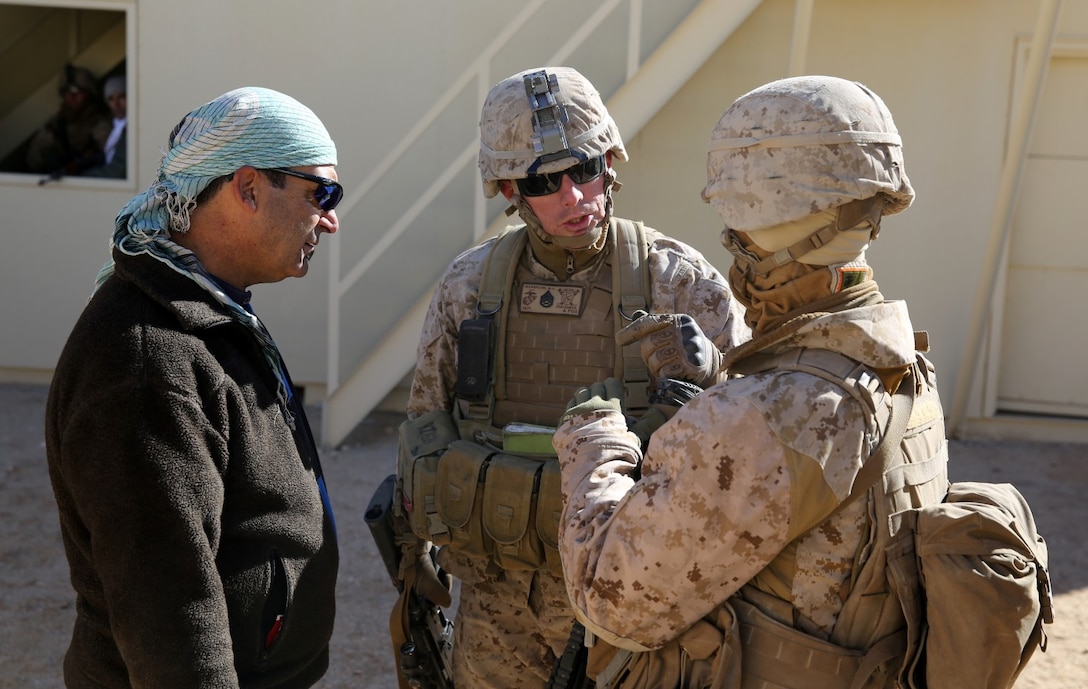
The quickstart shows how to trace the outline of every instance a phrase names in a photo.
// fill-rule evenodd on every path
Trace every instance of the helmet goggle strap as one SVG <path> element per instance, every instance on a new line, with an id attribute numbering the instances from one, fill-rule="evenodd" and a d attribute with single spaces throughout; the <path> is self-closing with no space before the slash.
<path id="1" fill-rule="evenodd" d="M 838 234 L 855 228 L 866 222 L 871 228 L 870 239 L 875 239 L 879 233 L 884 204 L 884 196 L 879 194 L 871 198 L 852 201 L 839 207 L 836 221 L 818 230 L 789 246 L 781 249 L 761 260 L 743 248 L 733 235 L 733 230 L 727 230 L 728 234 L 726 247 L 755 275 L 766 277 L 774 269 L 800 259 L 805 255 L 822 247 L 834 239 Z"/>
<path id="2" fill-rule="evenodd" d="M 564 125 L 570 120 L 566 110 L 558 101 L 559 88 L 557 76 L 542 70 L 525 74 L 523 79 L 532 114 L 533 130 L 532 141 L 534 152 L 538 157 L 527 170 L 527 174 L 535 174 L 540 165 L 572 156 L 583 163 L 587 160 L 587 155 L 569 148 Z"/>

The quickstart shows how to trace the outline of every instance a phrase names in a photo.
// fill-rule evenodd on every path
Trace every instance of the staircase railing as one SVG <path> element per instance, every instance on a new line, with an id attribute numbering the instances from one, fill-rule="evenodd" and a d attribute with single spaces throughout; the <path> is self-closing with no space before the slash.
<path id="1" fill-rule="evenodd" d="M 349 226 L 353 215 L 361 213 L 367 201 L 381 196 L 382 185 L 438 127 L 450 126 L 441 119 L 470 100 L 474 112 L 463 119 L 463 137 L 441 164 L 431 166 L 431 177 L 398 217 L 376 236 L 362 240 L 369 243 L 358 259 L 350 261 L 342 232 L 332 236 L 330 253 L 327 392 L 323 417 L 323 444 L 338 446 L 350 432 L 414 366 L 416 343 L 433 287 L 450 260 L 462 250 L 505 226 L 504 203 L 483 199 L 475 163 L 479 107 L 495 79 L 490 66 L 500 52 L 537 23 L 540 11 L 553 11 L 556 0 L 531 0 L 471 65 L 435 101 L 432 107 L 376 166 L 360 186 L 349 193 L 338 212 Z M 626 139 L 634 136 L 759 4 L 761 0 L 710 0 L 679 2 L 656 0 L 604 0 L 587 16 L 578 15 L 577 28 L 550 54 L 527 66 L 572 63 L 599 88 Z M 626 41 L 622 59 L 596 60 L 596 41 L 606 23 L 614 21 L 625 12 Z M 344 328 L 345 322 L 368 322 L 369 328 Z M 405 277 L 406 266 L 427 266 Z M 575 6 L 583 14 L 588 3 L 580 0 Z M 579 56 L 589 60 L 590 68 L 582 68 Z M 352 336 L 351 351 L 344 337 Z M 342 380 L 343 369 L 352 372 Z"/>

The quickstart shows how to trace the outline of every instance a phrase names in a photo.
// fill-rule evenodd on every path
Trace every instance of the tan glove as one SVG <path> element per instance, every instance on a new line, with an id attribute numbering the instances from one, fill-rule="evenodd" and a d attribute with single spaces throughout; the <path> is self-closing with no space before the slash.
<path id="1" fill-rule="evenodd" d="M 402 589 L 406 585 L 436 605 L 447 608 L 451 603 L 452 579 L 449 573 L 437 566 L 435 559 L 437 548 L 430 542 L 419 539 L 411 530 L 406 518 L 394 512 L 393 520 L 396 544 L 400 546 L 401 554 L 399 565 L 399 581 L 395 582 L 398 589 Z"/>
<path id="2" fill-rule="evenodd" d="M 706 336 L 693 318 L 686 314 L 649 314 L 639 311 L 634 321 L 616 333 L 617 343 L 622 347 L 639 341 L 641 354 L 652 377 L 657 380 L 672 378 L 687 381 L 704 388 L 716 383 L 723 359 L 723 355 L 712 341 Z"/>
<path id="3" fill-rule="evenodd" d="M 425 547 L 409 547 L 403 550 L 405 556 L 400 562 L 400 575 L 403 580 L 424 598 L 441 607 L 448 607 L 453 601 L 453 596 L 449 594 L 454 590 L 454 581 L 447 571 L 433 561 L 438 548 L 427 542 Z"/>
<path id="4" fill-rule="evenodd" d="M 437 566 L 434 557 L 438 548 L 429 543 L 420 542 L 421 545 L 402 547 L 401 574 L 403 582 L 414 589 L 419 594 L 439 607 L 447 607 L 451 605 L 452 578 L 448 572 Z"/>

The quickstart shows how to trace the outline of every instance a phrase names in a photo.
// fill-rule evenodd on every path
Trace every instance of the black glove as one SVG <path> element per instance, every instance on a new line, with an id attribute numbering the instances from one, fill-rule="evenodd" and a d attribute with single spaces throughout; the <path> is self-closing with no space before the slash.
<path id="1" fill-rule="evenodd" d="M 697 385 L 684 380 L 672 379 L 663 379 L 658 381 L 654 391 L 649 395 L 649 403 L 656 405 L 661 405 L 673 408 L 679 408 L 696 397 L 703 389 Z"/>
<path id="2" fill-rule="evenodd" d="M 648 314 L 639 310 L 634 321 L 617 332 L 616 340 L 622 347 L 639 341 L 641 354 L 652 378 L 660 380 L 668 378 L 688 381 L 702 388 L 715 384 L 724 357 L 714 343 L 706 336 L 693 318 L 686 314 Z"/>

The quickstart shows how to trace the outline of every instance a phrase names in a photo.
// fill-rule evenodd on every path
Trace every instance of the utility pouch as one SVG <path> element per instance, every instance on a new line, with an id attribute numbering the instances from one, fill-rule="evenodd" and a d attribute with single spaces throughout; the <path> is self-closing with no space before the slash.
<path id="1" fill-rule="evenodd" d="M 439 458 L 448 446 L 459 437 L 450 413 L 443 410 L 434 410 L 415 419 L 402 422 L 398 430 L 398 450 L 397 473 L 401 499 L 394 504 L 394 512 L 406 516 L 415 535 L 426 540 L 432 540 L 440 546 L 449 540 L 448 530 L 438 518 L 435 496 L 435 487 Z"/>
<path id="2" fill-rule="evenodd" d="M 490 457 L 495 452 L 473 442 L 458 440 L 453 442 L 438 464 L 437 488 L 436 501 L 438 514 L 450 531 L 450 548 L 474 557 L 486 557 L 490 555 L 490 549 L 482 527 L 483 493 L 482 486 Z"/>
<path id="3" fill-rule="evenodd" d="M 494 542 L 494 559 L 503 569 L 520 570 L 537 570 L 544 564 L 543 547 L 535 531 L 528 528 L 534 513 L 534 495 L 543 463 L 535 460 L 504 454 L 497 454 L 491 458 L 484 487 L 483 514 L 484 529 Z"/>
<path id="4" fill-rule="evenodd" d="M 740 623 L 740 637 L 743 650 L 743 689 L 771 686 L 787 689 L 851 689 L 853 680 L 866 653 L 832 644 L 781 623 L 737 595 L 729 600 Z"/>
<path id="5" fill-rule="evenodd" d="M 450 539 L 449 531 L 438 515 L 436 493 L 438 464 L 442 455 L 432 455 L 417 459 L 414 463 L 412 472 L 411 509 L 408 513 L 409 523 L 414 534 L 424 540 L 429 540 L 439 546 L 448 544 Z"/>
<path id="6" fill-rule="evenodd" d="M 557 458 L 545 462 L 541 470 L 537 499 L 535 526 L 543 548 L 545 559 L 544 569 L 555 576 L 562 577 L 563 573 L 558 547 L 558 534 L 563 508 L 560 467 Z"/>
<path id="7" fill-rule="evenodd" d="M 492 366 L 494 318 L 465 319 L 460 325 L 458 339 L 458 369 L 455 392 L 458 397 L 473 403 L 485 402 L 488 396 Z"/>
<path id="8" fill-rule="evenodd" d="M 590 650 L 591 658 L 601 645 L 598 658 L 587 663 L 587 676 L 594 678 L 597 689 L 658 689 L 662 687 L 682 687 L 690 689 L 781 689 L 795 685 L 749 683 L 747 676 L 747 656 L 742 660 L 742 632 L 733 608 L 727 602 L 691 626 L 675 639 L 652 651 L 636 652 L 610 647 L 599 639 Z M 817 684 L 810 689 L 824 689 Z"/>

